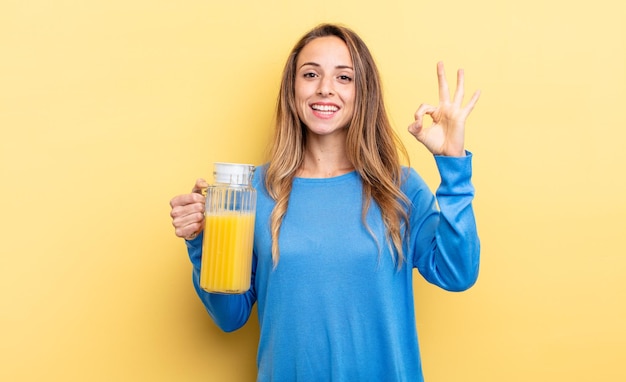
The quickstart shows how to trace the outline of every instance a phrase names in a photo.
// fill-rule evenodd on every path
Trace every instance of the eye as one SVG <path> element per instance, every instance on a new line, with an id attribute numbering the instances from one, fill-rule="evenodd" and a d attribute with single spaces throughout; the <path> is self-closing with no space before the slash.
<path id="1" fill-rule="evenodd" d="M 339 78 L 338 79 L 343 82 L 350 82 L 352 81 L 352 77 L 351 77 L 347 75 L 341 75 L 337 77 Z"/>
<path id="2" fill-rule="evenodd" d="M 305 72 L 303 75 L 304 78 L 314 78 L 318 75 L 316 73 L 312 72 Z"/>

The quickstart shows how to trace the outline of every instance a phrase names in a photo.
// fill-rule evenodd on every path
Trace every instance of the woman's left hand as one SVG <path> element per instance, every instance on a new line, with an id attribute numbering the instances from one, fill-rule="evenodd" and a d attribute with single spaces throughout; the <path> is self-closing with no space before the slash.
<path id="1" fill-rule="evenodd" d="M 460 68 L 457 73 L 457 88 L 453 99 L 451 99 L 442 61 L 438 62 L 437 67 L 439 90 L 439 106 L 421 104 L 415 114 L 415 121 L 408 128 L 409 132 L 413 135 L 435 155 L 454 156 L 465 156 L 464 144 L 465 136 L 465 122 L 480 96 L 480 91 L 476 91 L 466 106 L 462 106 L 464 95 L 464 72 Z M 423 121 L 425 115 L 429 115 L 433 122 L 431 126 L 424 128 Z"/>

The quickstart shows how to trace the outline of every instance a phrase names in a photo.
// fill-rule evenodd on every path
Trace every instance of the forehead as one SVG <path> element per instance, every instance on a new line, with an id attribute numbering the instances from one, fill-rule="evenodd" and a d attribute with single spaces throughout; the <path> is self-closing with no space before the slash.
<path id="1" fill-rule="evenodd" d="M 346 43 L 338 37 L 334 36 L 317 37 L 305 45 L 298 56 L 297 65 L 299 67 L 307 63 L 314 63 L 319 65 L 348 66 L 352 67 L 352 59 Z"/>

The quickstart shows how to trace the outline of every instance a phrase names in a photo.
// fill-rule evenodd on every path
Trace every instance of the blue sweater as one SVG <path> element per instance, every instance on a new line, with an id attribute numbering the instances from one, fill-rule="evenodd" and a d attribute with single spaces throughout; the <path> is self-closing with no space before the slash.
<path id="1" fill-rule="evenodd" d="M 360 176 L 355 172 L 331 178 L 298 178 L 294 180 L 287 213 L 282 224 L 279 242 L 280 258 L 277 268 L 273 268 L 269 219 L 274 203 L 263 186 L 264 166 L 258 169 L 253 182 L 258 194 L 253 260 L 252 288 L 244 295 L 221 295 L 207 293 L 198 287 L 202 236 L 186 243 L 194 267 L 193 280 L 198 294 L 216 324 L 225 331 L 234 331 L 246 323 L 253 305 L 257 303 L 260 331 L 257 364 L 259 381 L 423 381 L 414 312 L 413 267 L 429 282 L 451 291 L 462 291 L 473 285 L 477 278 L 480 247 L 471 203 L 475 192 L 471 182 L 471 154 L 464 158 L 435 157 L 442 181 L 435 198 L 419 175 L 412 168 L 405 168 L 406 180 L 401 188 L 412 203 L 410 210 L 410 238 L 405 247 L 406 262 L 399 271 L 391 255 L 378 206 L 373 201 L 366 219 L 378 242 L 374 240 L 361 220 L 362 186 Z"/>

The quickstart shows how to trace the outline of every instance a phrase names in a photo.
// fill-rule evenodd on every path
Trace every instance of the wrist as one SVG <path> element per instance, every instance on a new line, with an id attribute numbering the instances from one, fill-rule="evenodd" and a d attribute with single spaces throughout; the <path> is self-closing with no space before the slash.
<path id="1" fill-rule="evenodd" d="M 460 149 L 462 150 L 452 150 L 443 152 L 438 156 L 455 157 L 464 157 L 467 155 L 467 151 L 464 149 Z"/>

